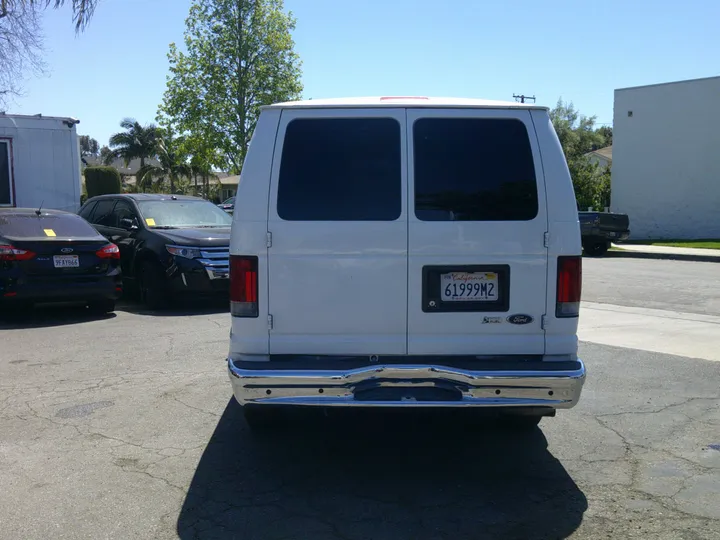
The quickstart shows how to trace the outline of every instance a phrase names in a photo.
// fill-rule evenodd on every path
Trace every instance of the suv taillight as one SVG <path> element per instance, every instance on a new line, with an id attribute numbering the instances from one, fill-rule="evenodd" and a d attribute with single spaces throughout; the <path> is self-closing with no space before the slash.
<path id="1" fill-rule="evenodd" d="M 558 256 L 557 275 L 557 288 L 556 311 L 556 317 L 561 318 L 578 317 L 581 298 L 582 272 L 582 258 L 579 256 Z"/>
<path id="2" fill-rule="evenodd" d="M 11 245 L 0 245 L 0 261 L 20 261 L 29 260 L 35 257 L 36 255 L 33 251 L 18 249 Z"/>
<path id="3" fill-rule="evenodd" d="M 230 293 L 231 315 L 235 317 L 258 317 L 259 313 L 258 306 L 258 258 L 253 256 L 238 256 L 230 255 Z"/>

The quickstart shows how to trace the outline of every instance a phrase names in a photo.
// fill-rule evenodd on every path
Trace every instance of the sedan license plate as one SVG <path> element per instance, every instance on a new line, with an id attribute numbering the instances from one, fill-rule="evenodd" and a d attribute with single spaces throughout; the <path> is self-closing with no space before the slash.
<path id="1" fill-rule="evenodd" d="M 440 289 L 441 300 L 445 302 L 460 302 L 464 301 L 483 302 L 494 302 L 498 301 L 498 274 L 493 272 L 453 272 L 440 275 Z"/>
<path id="2" fill-rule="evenodd" d="M 54 268 L 74 268 L 79 267 L 79 255 L 58 255 L 53 257 Z"/>

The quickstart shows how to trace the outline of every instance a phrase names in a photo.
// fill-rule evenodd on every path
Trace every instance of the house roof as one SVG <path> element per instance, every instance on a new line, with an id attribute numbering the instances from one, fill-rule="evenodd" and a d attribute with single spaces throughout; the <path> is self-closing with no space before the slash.
<path id="1" fill-rule="evenodd" d="M 585 155 L 595 155 L 603 158 L 609 161 L 612 161 L 612 145 L 590 152 Z"/>
<path id="2" fill-rule="evenodd" d="M 238 185 L 240 176 L 238 175 L 228 175 L 230 176 L 220 177 L 219 175 L 218 179 L 221 184 L 225 186 L 227 185 L 236 186 Z"/>
<path id="3" fill-rule="evenodd" d="M 131 160 L 126 167 L 124 159 L 120 158 L 117 158 L 108 165 L 118 170 L 119 174 L 131 176 L 136 175 L 140 168 L 140 159 L 135 159 Z M 99 156 L 85 156 L 82 158 L 87 166 L 100 166 L 104 165 Z M 154 158 L 145 158 L 146 165 L 161 166 L 160 162 Z M 228 177 L 229 173 L 214 171 L 213 174 L 224 183 L 225 183 L 223 179 Z"/>
<path id="4" fill-rule="evenodd" d="M 140 159 L 132 159 L 126 167 L 125 162 L 123 158 L 117 158 L 108 165 L 118 170 L 121 175 L 134 175 L 140 170 Z M 100 166 L 105 165 L 99 157 L 93 156 L 84 156 L 83 159 L 85 164 L 89 166 Z M 161 166 L 158 160 L 154 158 L 146 158 L 146 165 Z"/>
<path id="5" fill-rule="evenodd" d="M 262 108 L 330 108 L 403 107 L 458 108 L 535 109 L 547 110 L 547 107 L 534 104 L 464 98 L 453 98 L 431 97 L 389 96 L 385 97 L 360 97 L 324 99 L 286 102 L 270 105 Z"/>

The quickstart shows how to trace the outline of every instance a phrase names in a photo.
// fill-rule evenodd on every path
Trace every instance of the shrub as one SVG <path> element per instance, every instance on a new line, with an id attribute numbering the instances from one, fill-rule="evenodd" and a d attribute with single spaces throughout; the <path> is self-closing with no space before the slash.
<path id="1" fill-rule="evenodd" d="M 83 181 L 81 185 L 81 189 L 80 204 L 81 206 L 84 205 L 88 198 L 85 182 Z"/>
<path id="2" fill-rule="evenodd" d="M 100 166 L 95 167 L 86 167 L 84 173 L 85 177 L 85 181 L 88 197 L 92 197 L 107 194 L 116 194 L 122 192 L 122 184 L 120 175 L 118 171 L 112 167 Z"/>

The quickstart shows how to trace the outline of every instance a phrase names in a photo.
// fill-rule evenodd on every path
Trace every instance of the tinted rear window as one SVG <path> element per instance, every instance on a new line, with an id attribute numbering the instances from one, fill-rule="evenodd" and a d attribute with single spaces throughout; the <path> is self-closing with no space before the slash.
<path id="1" fill-rule="evenodd" d="M 527 130 L 521 121 L 510 119 L 469 119 L 427 118 L 418 120 L 413 125 L 415 180 L 415 212 L 418 219 L 426 221 L 522 221 L 534 219 L 538 212 L 538 193 L 533 158 Z"/>
<path id="2" fill-rule="evenodd" d="M 34 215 L 14 215 L 4 216 L 0 214 L 0 236 L 15 238 L 50 238 L 54 237 L 63 238 L 94 238 L 98 236 L 97 231 L 83 219 L 74 215 L 43 215 L 39 217 Z"/>
<path id="3" fill-rule="evenodd" d="M 277 212 L 281 219 L 299 221 L 393 221 L 401 216 L 401 139 L 399 122 L 389 118 L 359 118 L 355 119 L 310 119 L 294 120 L 288 124 L 283 147 L 278 190 Z"/>

